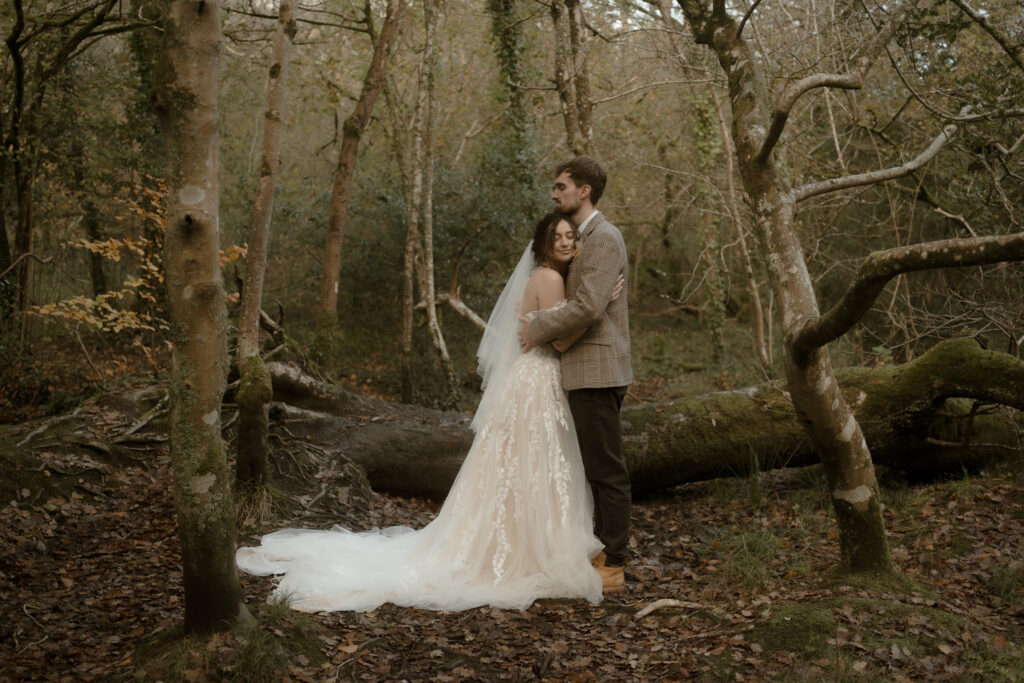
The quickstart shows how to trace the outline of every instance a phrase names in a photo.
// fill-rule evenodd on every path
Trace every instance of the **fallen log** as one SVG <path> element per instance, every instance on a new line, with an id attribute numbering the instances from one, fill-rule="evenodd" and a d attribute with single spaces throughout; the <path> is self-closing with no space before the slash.
<path id="1" fill-rule="evenodd" d="M 839 382 L 860 423 L 876 464 L 914 473 L 957 471 L 1021 449 L 1017 422 L 1004 411 L 978 410 L 979 405 L 1024 409 L 1024 363 L 1007 354 L 985 350 L 975 340 L 966 338 L 942 342 L 920 357 L 904 365 L 840 370 Z M 665 403 L 627 406 L 622 413 L 625 450 L 636 494 L 650 493 L 687 482 L 817 462 L 817 457 L 805 435 L 782 384 L 775 382 L 748 389 L 685 398 Z M 472 441 L 469 416 L 395 403 L 359 395 L 310 377 L 292 366 L 270 363 L 276 401 L 270 415 L 297 435 L 314 440 L 324 449 L 341 452 L 363 467 L 373 488 L 404 495 L 444 498 Z"/>

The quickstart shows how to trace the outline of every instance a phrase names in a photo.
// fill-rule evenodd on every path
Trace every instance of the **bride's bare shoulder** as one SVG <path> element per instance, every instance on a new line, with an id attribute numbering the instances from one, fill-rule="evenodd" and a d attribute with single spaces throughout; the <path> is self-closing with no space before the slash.
<path id="1" fill-rule="evenodd" d="M 564 282 L 561 275 L 556 271 L 550 268 L 541 266 L 536 268 L 531 275 L 530 283 L 536 287 L 541 288 L 548 288 L 554 286 L 563 286 Z"/>

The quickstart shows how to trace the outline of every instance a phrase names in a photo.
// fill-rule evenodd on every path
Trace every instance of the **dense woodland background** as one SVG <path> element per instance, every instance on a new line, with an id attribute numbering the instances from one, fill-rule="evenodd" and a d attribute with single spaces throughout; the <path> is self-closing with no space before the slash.
<path id="1" fill-rule="evenodd" d="M 12 551 L 0 557 L 0 600 L 31 599 L 11 626 L 20 677 L 48 660 L 105 679 L 144 630 L 156 668 L 135 675 L 243 678 L 252 633 L 223 636 L 168 663 L 161 633 L 182 616 L 176 600 L 155 610 L 132 603 L 116 586 L 142 587 L 145 573 L 124 567 L 106 600 L 125 605 L 124 620 L 95 629 L 76 615 L 74 625 L 97 653 L 93 661 L 47 631 L 67 594 L 90 582 L 89 563 L 57 571 L 44 561 L 53 545 L 144 535 L 176 590 L 184 582 L 185 631 L 206 634 L 255 611 L 260 623 L 319 642 L 308 651 L 270 644 L 296 678 L 348 677 L 434 677 L 441 656 L 453 678 L 616 676 L 764 675 L 1013 676 L 1024 656 L 1019 636 L 1024 577 L 1019 470 L 1024 328 L 1024 12 L 1018 0 L 925 0 L 904 3 L 657 0 L 335 0 L 321 3 L 4 0 L 0 19 L 6 50 L 0 64 L 0 401 L 3 533 Z M 633 597 L 582 610 L 542 604 L 539 622 L 565 619 L 574 631 L 549 651 L 530 653 L 534 622 L 511 626 L 500 612 L 469 612 L 484 643 L 513 629 L 522 666 L 516 670 L 446 640 L 468 623 L 386 609 L 388 625 L 346 616 L 325 621 L 348 634 L 346 642 L 256 606 L 268 586 L 234 579 L 234 539 L 290 524 L 423 524 L 434 508 L 420 500 L 375 496 L 381 470 L 399 482 L 384 489 L 441 497 L 470 439 L 464 418 L 480 397 L 474 352 L 486 317 L 548 200 L 553 165 L 581 152 L 598 157 L 610 179 L 599 207 L 626 237 L 635 382 L 628 395 L 627 445 L 640 493 L 730 473 L 742 483 L 683 486 L 638 505 Z M 262 298 L 263 335 L 246 351 L 242 290 L 257 269 L 253 236 L 268 180 L 275 187 Z M 258 439 L 272 438 L 274 492 L 260 500 L 242 482 L 246 408 L 263 401 Z M 616 625 L 645 600 L 670 623 L 644 641 L 661 655 L 594 639 L 593 622 Z M 228 323 L 221 334 L 218 278 L 188 280 L 181 244 L 197 234 L 218 250 Z M 182 215 L 184 157 L 212 149 L 205 172 L 219 190 Z M 182 418 L 187 373 L 201 378 L 217 421 L 195 440 Z M 245 383 L 252 353 L 267 359 L 276 404 L 268 427 L 265 394 Z M 230 361 L 187 355 L 204 323 L 228 345 Z M 968 482 L 910 490 L 899 473 L 940 468 Z M 171 311 L 187 283 L 217 294 L 201 315 Z M 190 495 L 183 472 L 209 472 L 226 497 Z M 833 583 L 825 567 L 875 570 L 875 583 Z M 790 627 L 807 636 L 835 628 L 828 643 L 769 642 Z M 148 495 L 166 509 L 114 530 Z M 396 625 L 437 630 L 411 650 Z M 195 586 L 228 596 L 204 615 Z M 815 462 L 825 467 L 767 476 L 760 468 Z M 270 124 L 281 124 L 280 160 L 267 157 Z M 283 88 L 284 105 L 268 104 L 268 75 Z M 878 488 L 871 458 L 898 489 Z M 177 530 L 171 529 L 167 481 L 173 481 Z M 130 553 L 113 542 L 87 556 Z M 233 509 L 227 462 L 238 466 Z M 162 544 L 176 532 L 184 560 Z M 154 605 L 168 587 L 148 586 Z"/>
<path id="2" fill-rule="evenodd" d="M 112 383 L 103 360 L 124 352 L 162 366 L 167 339 L 158 266 L 162 159 L 151 97 L 157 35 L 146 23 L 147 6 L 73 4 L 60 7 L 29 2 L 20 7 L 28 24 L 18 40 L 24 80 L 19 90 L 11 51 L 0 64 L 4 96 L 2 190 L 3 366 L 23 369 L 17 380 L 3 383 L 7 419 L 68 405 L 90 388 Z M 609 170 L 610 185 L 599 207 L 623 230 L 631 256 L 630 298 L 639 377 L 670 382 L 694 366 L 708 370 L 704 388 L 735 386 L 777 374 L 779 343 L 769 367 L 759 363 L 738 232 L 744 230 L 771 340 L 779 326 L 741 189 L 731 212 L 725 153 L 716 107 L 729 107 L 720 68 L 680 25 L 667 26 L 658 3 L 587 2 L 582 43 L 589 75 L 593 152 Z M 951 3 L 923 3 L 858 91 L 819 90 L 799 103 L 786 129 L 784 165 L 794 179 L 820 179 L 895 165 L 916 156 L 966 103 L 993 117 L 966 125 L 928 166 L 905 179 L 821 198 L 801 207 L 795 225 L 823 305 L 839 296 L 860 259 L 870 251 L 932 239 L 1014 233 L 1021 222 L 1020 119 L 998 114 L 1020 108 L 1022 70 L 992 38 Z M 545 3 L 448 2 L 440 22 L 433 127 L 435 273 L 440 292 L 448 289 L 456 262 L 462 299 L 485 318 L 537 215 L 546 210 L 550 168 L 571 154 L 554 81 L 554 28 Z M 288 87 L 279 185 L 276 196 L 263 307 L 284 318 L 291 336 L 308 341 L 316 316 L 328 208 L 344 118 L 358 96 L 372 50 L 361 2 L 301 6 Z M 397 395 L 405 219 L 389 110 L 407 127 L 411 120 L 424 26 L 415 3 L 405 9 L 389 66 L 394 106 L 381 97 L 360 146 L 342 262 L 338 313 L 341 347 L 323 360 L 332 377 L 355 375 L 386 395 Z M 1022 313 L 1020 268 L 1012 265 L 915 274 L 895 280 L 862 323 L 833 352 L 838 364 L 902 363 L 949 335 L 984 333 L 994 348 L 1016 352 Z M 225 5 L 221 105 L 221 244 L 227 261 L 245 245 L 257 176 L 270 42 L 275 26 L 273 6 L 230 2 Z M 853 59 L 867 30 L 858 5 L 825 3 L 759 4 L 746 30 L 779 87 L 813 70 L 840 71 Z M 442 325 L 466 394 L 462 408 L 473 408 L 476 329 L 453 311 L 442 309 Z M 443 379 L 425 328 L 420 325 L 415 347 L 415 400 L 429 405 L 443 396 Z M 49 371 L 23 372 L 30 359 L 43 359 L 57 343 L 75 381 L 57 385 Z M 993 2 L 984 11 L 1011 37 L 1021 28 L 1019 5 Z M 495 52 L 511 34 L 518 79 L 511 84 Z M 509 92 L 525 103 L 524 120 L 510 124 Z M 88 38 L 74 42 L 88 17 L 107 12 Z M 240 259 L 224 267 L 231 299 Z M 9 3 L 2 10 L 10 34 L 15 11 Z"/>

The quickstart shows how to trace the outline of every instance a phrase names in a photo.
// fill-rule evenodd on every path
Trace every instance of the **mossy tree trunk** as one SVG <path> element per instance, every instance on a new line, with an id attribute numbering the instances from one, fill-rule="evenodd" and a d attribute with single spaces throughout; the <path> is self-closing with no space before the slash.
<path id="1" fill-rule="evenodd" d="M 351 192 L 359 145 L 385 81 L 389 54 L 398 32 L 399 20 L 403 4 L 403 0 L 389 0 L 379 36 L 375 30 L 371 2 L 366 2 L 364 11 L 365 21 L 374 43 L 374 51 L 357 102 L 342 126 L 342 142 L 335 173 L 329 213 L 318 318 L 320 354 L 330 353 L 329 346 L 337 324 L 337 304 L 340 273 Z"/>
<path id="2" fill-rule="evenodd" d="M 284 127 L 284 110 L 291 50 L 297 27 L 292 0 L 281 0 L 272 61 L 268 74 L 267 107 L 264 118 L 263 144 L 258 183 L 249 233 L 245 275 L 238 324 L 237 362 L 241 379 L 237 399 L 239 410 L 236 467 L 237 490 L 255 491 L 265 486 L 268 474 L 268 412 L 272 394 L 271 381 L 260 355 L 259 337 L 263 287 L 265 276 L 274 197 L 280 164 L 280 150 Z"/>
<path id="3" fill-rule="evenodd" d="M 229 475 L 221 435 L 221 404 L 226 382 L 226 312 L 219 258 L 219 227 L 218 82 L 221 33 L 219 1 L 167 0 L 166 20 L 154 102 L 164 139 L 167 161 L 167 218 L 164 259 L 173 347 L 169 427 L 174 497 L 182 556 L 185 594 L 185 631 L 204 634 L 225 629 L 248 617 L 234 560 L 234 515 Z"/>
<path id="4" fill-rule="evenodd" d="M 971 415 L 974 403 L 1004 405 L 1024 411 L 1024 363 L 1009 354 L 986 350 L 973 338 L 944 341 L 910 363 L 897 366 L 843 369 L 836 373 L 841 391 L 856 408 L 873 455 L 877 463 L 918 476 L 964 471 L 1020 450 L 1018 427 L 1003 411 Z M 627 406 L 622 412 L 624 447 L 635 494 L 653 493 L 684 483 L 817 463 L 821 460 L 796 415 L 784 381 L 774 381 L 757 387 L 680 399 L 668 403 Z M 401 494 L 444 498 L 473 439 L 467 415 L 443 412 L 361 396 L 301 374 L 291 366 L 270 362 L 277 402 L 271 415 L 288 421 L 289 430 L 301 438 L 310 438 L 329 450 L 338 449 L 364 467 L 373 488 Z"/>

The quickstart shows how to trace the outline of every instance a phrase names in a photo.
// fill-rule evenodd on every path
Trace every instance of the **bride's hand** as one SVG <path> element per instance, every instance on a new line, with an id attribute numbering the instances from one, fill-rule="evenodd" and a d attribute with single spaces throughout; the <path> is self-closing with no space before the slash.
<path id="1" fill-rule="evenodd" d="M 616 300 L 622 291 L 624 287 L 624 277 L 621 273 L 618 277 L 615 287 L 614 287 L 610 298 L 610 302 Z"/>

